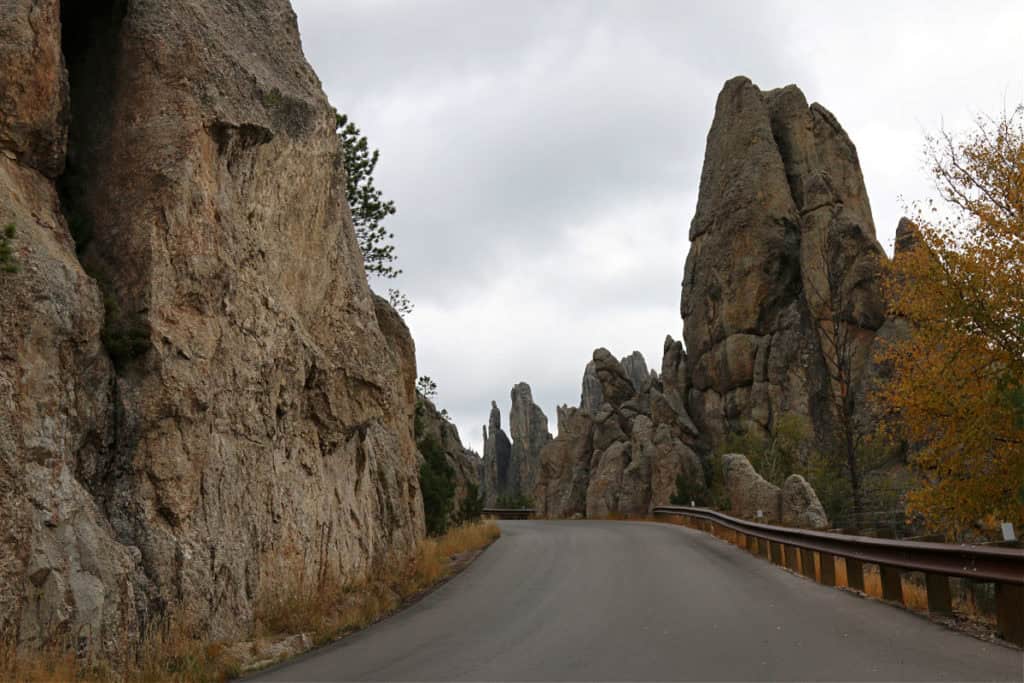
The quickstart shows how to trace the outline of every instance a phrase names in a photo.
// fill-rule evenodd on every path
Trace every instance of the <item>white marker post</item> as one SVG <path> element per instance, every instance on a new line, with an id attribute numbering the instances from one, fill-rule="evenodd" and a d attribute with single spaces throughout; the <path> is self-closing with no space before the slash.
<path id="1" fill-rule="evenodd" d="M 1002 522 L 1001 525 L 1003 540 L 1008 542 L 1012 542 L 1017 540 L 1013 524 L 1010 522 Z"/>

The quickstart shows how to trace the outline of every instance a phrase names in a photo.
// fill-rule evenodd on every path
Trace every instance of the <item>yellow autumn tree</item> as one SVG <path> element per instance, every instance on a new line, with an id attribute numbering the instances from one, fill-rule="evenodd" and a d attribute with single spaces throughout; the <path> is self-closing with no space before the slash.
<path id="1" fill-rule="evenodd" d="M 957 136 L 944 131 L 928 140 L 926 148 L 940 200 L 914 206 L 915 234 L 904 237 L 911 247 L 899 250 L 885 278 L 892 314 L 907 320 L 908 335 L 885 346 L 881 359 L 891 364 L 892 378 L 880 389 L 880 397 L 896 418 L 888 422 L 912 448 L 912 462 L 920 486 L 908 495 L 908 513 L 920 515 L 928 527 L 958 539 L 1003 520 L 1024 525 L 1024 109 L 1024 105 L 995 118 L 980 117 L 969 132 Z"/>

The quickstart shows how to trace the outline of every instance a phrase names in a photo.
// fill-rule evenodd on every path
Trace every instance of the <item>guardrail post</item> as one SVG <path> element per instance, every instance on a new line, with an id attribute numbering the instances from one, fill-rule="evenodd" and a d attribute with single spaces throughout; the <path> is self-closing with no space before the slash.
<path id="1" fill-rule="evenodd" d="M 846 557 L 845 560 L 847 580 L 848 587 L 864 592 L 865 590 L 864 582 L 863 565 L 861 561 Z"/>
<path id="2" fill-rule="evenodd" d="M 784 545 L 776 542 L 770 542 L 771 561 L 777 565 L 784 566 L 784 561 L 783 557 L 784 553 Z"/>
<path id="3" fill-rule="evenodd" d="M 926 573 L 925 577 L 928 606 L 929 612 L 935 614 L 952 615 L 952 607 L 950 587 L 948 577 L 940 574 Z"/>
<path id="4" fill-rule="evenodd" d="M 819 552 L 820 574 L 820 582 L 824 585 L 833 587 L 836 585 L 835 570 L 835 556 L 829 553 Z"/>
<path id="5" fill-rule="evenodd" d="M 791 545 L 785 545 L 784 550 L 785 566 L 795 572 L 797 567 L 797 548 Z"/>
<path id="6" fill-rule="evenodd" d="M 814 555 L 812 551 L 801 547 L 800 552 L 800 556 L 801 572 L 804 576 L 813 580 L 816 578 L 814 559 Z"/>
<path id="7" fill-rule="evenodd" d="M 901 573 L 899 568 L 889 565 L 879 565 L 883 595 L 883 599 L 903 604 Z"/>
<path id="8" fill-rule="evenodd" d="M 997 626 L 1002 638 L 1017 645 L 1024 646 L 1024 586 L 1001 583 L 996 583 Z"/>

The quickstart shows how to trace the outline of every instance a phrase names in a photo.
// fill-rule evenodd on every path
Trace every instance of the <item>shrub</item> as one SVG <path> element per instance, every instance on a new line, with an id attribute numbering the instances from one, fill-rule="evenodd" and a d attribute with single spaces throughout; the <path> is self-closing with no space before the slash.
<path id="1" fill-rule="evenodd" d="M 477 486 L 468 482 L 466 494 L 460 502 L 459 507 L 456 513 L 456 518 L 458 522 L 463 524 L 476 521 L 481 518 L 484 506 L 483 498 L 480 494 Z"/>
<path id="2" fill-rule="evenodd" d="M 420 486 L 422 492 L 427 533 L 432 536 L 444 534 L 447 529 L 448 518 L 453 508 L 455 491 L 454 470 L 448 463 L 441 445 L 433 435 L 426 435 L 419 441 L 418 446 L 424 460 L 420 468 Z"/>
<path id="3" fill-rule="evenodd" d="M 18 265 L 11 246 L 11 241 L 15 238 L 17 231 L 15 223 L 9 223 L 0 235 L 0 271 L 7 273 L 16 273 L 20 269 Z"/>

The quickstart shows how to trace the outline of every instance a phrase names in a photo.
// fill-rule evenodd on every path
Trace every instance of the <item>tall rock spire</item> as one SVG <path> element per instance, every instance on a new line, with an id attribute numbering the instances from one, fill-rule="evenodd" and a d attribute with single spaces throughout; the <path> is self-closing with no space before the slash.
<path id="1" fill-rule="evenodd" d="M 743 76 L 728 80 L 719 96 L 707 144 L 696 212 L 690 227 L 691 246 L 686 261 L 681 304 L 686 346 L 690 413 L 712 447 L 731 430 L 765 435 L 779 416 L 790 412 L 808 417 L 818 437 L 827 438 L 832 430 L 827 398 L 832 387 L 827 361 L 832 346 L 822 336 L 823 322 L 835 312 L 849 328 L 856 374 L 865 364 L 874 333 L 884 322 L 884 301 L 878 287 L 878 262 L 885 256 L 875 237 L 871 213 L 855 147 L 834 116 L 819 104 L 809 104 L 796 86 L 763 92 Z"/>

